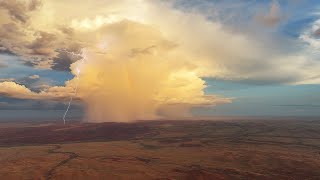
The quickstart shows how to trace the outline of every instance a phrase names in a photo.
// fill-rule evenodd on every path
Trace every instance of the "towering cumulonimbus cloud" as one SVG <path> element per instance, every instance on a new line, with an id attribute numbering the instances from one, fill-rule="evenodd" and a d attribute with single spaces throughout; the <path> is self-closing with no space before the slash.
<path id="1" fill-rule="evenodd" d="M 76 63 L 71 66 L 75 74 L 79 67 L 81 70 L 81 81 L 79 85 L 79 97 L 85 102 L 87 111 L 87 119 L 90 121 L 128 121 L 142 119 L 173 118 L 176 117 L 191 116 L 188 112 L 192 106 L 211 106 L 220 103 L 228 103 L 231 99 L 205 95 L 203 90 L 206 86 L 204 81 L 197 74 L 194 67 L 179 53 L 177 45 L 165 39 L 159 30 L 154 29 L 150 26 L 135 22 L 126 20 L 104 26 L 94 33 L 99 34 L 96 45 L 85 49 L 85 60 L 84 64 Z M 176 109 L 174 113 L 168 111 L 173 108 Z"/>

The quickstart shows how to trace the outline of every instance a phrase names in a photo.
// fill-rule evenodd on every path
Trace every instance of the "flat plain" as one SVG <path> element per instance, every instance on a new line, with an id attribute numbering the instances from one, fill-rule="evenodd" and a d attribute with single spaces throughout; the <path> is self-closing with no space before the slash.
<path id="1" fill-rule="evenodd" d="M 96 124 L 75 122 L 65 125 L 51 122 L 0 123 L 0 179 L 132 179 L 176 179 L 180 180 L 243 179 L 320 179 L 320 120 L 282 119 L 252 119 L 248 120 L 239 119 L 235 120 L 159 121 L 143 121 L 131 123 L 100 123 Z"/>

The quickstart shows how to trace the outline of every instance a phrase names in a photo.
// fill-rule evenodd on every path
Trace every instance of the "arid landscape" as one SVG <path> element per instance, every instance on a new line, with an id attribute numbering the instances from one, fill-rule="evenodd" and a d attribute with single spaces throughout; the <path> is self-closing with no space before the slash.
<path id="1" fill-rule="evenodd" d="M 271 120 L 243 120 L 239 120 L 219 120 L 211 121 L 207 120 L 191 121 L 144 121 L 132 123 L 84 123 L 74 122 L 66 125 L 55 123 L 41 123 L 37 122 L 29 123 L 1 123 L 0 136 L 0 171 L 1 179 L 188 179 L 192 180 L 223 179 L 320 179 L 320 121 L 291 119 Z"/>

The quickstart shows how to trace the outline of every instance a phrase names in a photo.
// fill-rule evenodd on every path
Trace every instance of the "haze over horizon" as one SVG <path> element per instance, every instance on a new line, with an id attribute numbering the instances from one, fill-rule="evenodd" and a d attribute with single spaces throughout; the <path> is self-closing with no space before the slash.
<path id="1" fill-rule="evenodd" d="M 0 120 L 17 119 L 61 119 L 66 109 L 69 101 L 76 87 L 78 92 L 74 98 L 67 119 L 83 119 L 90 122 L 145 120 L 162 119 L 176 119 L 218 116 L 285 116 L 320 117 L 320 2 L 315 0 L 305 1 L 275 0 L 248 1 L 192 0 L 136 0 L 93 0 L 89 1 L 63 0 L 0 0 Z"/>

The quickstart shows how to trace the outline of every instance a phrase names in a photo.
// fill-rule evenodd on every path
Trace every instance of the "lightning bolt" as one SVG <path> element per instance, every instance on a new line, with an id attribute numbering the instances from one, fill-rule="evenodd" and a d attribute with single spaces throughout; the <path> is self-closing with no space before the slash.
<path id="1" fill-rule="evenodd" d="M 79 54 L 73 53 L 75 52 L 69 52 L 73 55 L 78 56 L 80 55 L 82 58 L 80 63 L 76 69 L 76 83 L 75 85 L 73 94 L 70 96 L 70 100 L 69 100 L 67 108 L 63 116 L 63 121 L 65 126 L 66 121 L 66 117 L 71 106 L 73 99 L 77 94 L 79 84 L 80 80 L 80 76 L 81 70 L 80 68 L 84 62 L 86 58 L 86 56 L 83 49 L 82 51 L 81 49 L 81 53 Z"/>

